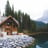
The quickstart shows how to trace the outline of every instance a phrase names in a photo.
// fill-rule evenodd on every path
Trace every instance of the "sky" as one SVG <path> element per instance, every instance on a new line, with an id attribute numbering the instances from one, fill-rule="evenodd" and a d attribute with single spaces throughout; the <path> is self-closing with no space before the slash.
<path id="1" fill-rule="evenodd" d="M 43 12 L 46 10 L 48 10 L 48 0 L 9 0 L 10 4 L 10 6 L 14 5 L 15 12 L 16 11 L 21 10 L 23 12 L 29 14 L 31 19 L 36 20 L 41 17 L 43 16 Z M 8 0 L 0 0 L 0 6 L 1 16 L 5 10 L 6 1 Z"/>

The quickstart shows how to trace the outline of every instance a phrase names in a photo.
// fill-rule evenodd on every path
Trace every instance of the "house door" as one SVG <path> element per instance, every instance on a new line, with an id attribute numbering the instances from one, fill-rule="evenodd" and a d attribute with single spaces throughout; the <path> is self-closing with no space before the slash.
<path id="1" fill-rule="evenodd" d="M 12 35 L 12 30 L 9 28 L 4 29 L 6 30 L 7 34 L 8 35 Z"/>
<path id="2" fill-rule="evenodd" d="M 7 35 L 12 35 L 12 32 L 7 32 Z"/>
<path id="3" fill-rule="evenodd" d="M 10 28 L 7 32 L 7 35 L 12 35 L 12 30 Z"/>

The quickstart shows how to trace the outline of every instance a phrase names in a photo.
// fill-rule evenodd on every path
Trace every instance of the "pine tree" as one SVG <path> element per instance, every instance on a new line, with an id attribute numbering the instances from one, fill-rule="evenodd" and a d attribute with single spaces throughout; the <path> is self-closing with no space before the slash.
<path id="1" fill-rule="evenodd" d="M 14 18 L 18 20 L 18 16 L 16 10 L 14 13 Z"/>
<path id="2" fill-rule="evenodd" d="M 14 16 L 14 6 L 12 4 L 11 15 L 13 18 Z"/>
<path id="3" fill-rule="evenodd" d="M 18 12 L 14 11 L 14 6 L 12 6 L 12 9 L 9 3 L 9 1 L 7 1 L 7 3 L 5 7 L 5 14 L 2 15 L 7 16 L 9 16 L 10 15 L 19 21 L 20 26 L 19 29 L 21 31 L 26 30 L 31 31 L 35 31 L 36 30 L 36 26 L 35 22 L 31 20 L 29 15 L 26 13 L 25 14 L 23 13 L 19 10 Z"/>
<path id="4" fill-rule="evenodd" d="M 11 8 L 8 0 L 7 1 L 7 3 L 5 7 L 5 16 L 7 16 L 11 15 Z"/>

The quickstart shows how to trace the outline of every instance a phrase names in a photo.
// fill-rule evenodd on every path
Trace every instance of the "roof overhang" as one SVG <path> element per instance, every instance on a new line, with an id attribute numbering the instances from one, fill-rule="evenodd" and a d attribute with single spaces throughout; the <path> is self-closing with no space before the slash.
<path id="1" fill-rule="evenodd" d="M 6 17 L 2 22 L 1 20 L 0 27 L 5 21 L 6 23 L 6 19 L 7 21 L 10 17 L 18 26 L 19 28 L 19 23 L 16 19 L 11 16 Z"/>

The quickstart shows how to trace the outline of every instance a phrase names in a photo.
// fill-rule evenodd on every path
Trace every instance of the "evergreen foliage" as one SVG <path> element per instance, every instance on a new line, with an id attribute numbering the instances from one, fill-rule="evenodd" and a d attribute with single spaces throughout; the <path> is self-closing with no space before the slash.
<path id="1" fill-rule="evenodd" d="M 9 2 L 8 0 L 5 8 L 5 16 L 9 16 L 11 13 L 11 8 Z"/>
<path id="2" fill-rule="evenodd" d="M 14 11 L 14 6 L 12 6 L 12 9 L 11 7 L 8 0 L 6 6 L 5 6 L 5 13 L 3 15 L 5 16 L 8 16 L 10 15 L 19 21 L 19 24 L 20 24 L 19 30 L 20 32 L 28 31 L 30 33 L 39 31 L 40 32 L 40 31 L 43 31 L 43 30 L 48 31 L 47 29 L 48 24 L 46 24 L 46 26 L 42 28 L 42 27 L 40 28 L 38 27 L 38 30 L 36 25 L 36 22 L 30 19 L 30 16 L 27 13 L 22 12 L 20 10 L 17 12 L 17 11 Z M 37 30 L 36 29 L 37 29 Z"/>

